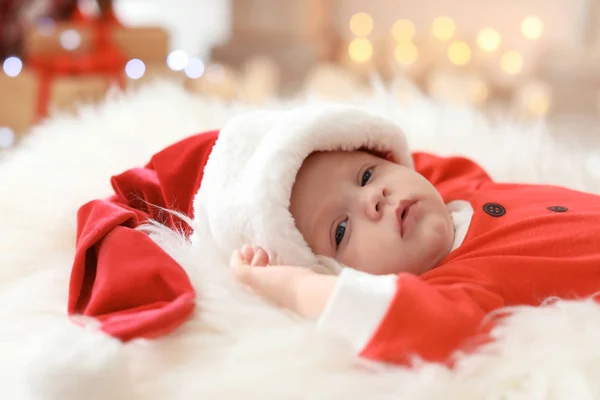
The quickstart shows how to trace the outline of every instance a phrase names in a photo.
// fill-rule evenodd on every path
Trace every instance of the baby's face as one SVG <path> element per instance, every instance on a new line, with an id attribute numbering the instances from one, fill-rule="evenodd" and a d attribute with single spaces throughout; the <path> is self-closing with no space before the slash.
<path id="1" fill-rule="evenodd" d="M 447 209 L 439 193 L 427 180 L 415 171 L 364 152 L 340 152 L 316 152 L 306 159 L 298 173 L 292 192 L 290 210 L 300 231 L 315 254 L 329 256 L 354 269 L 378 275 L 405 272 L 420 274 L 434 267 L 449 251 L 453 239 L 454 229 Z"/>

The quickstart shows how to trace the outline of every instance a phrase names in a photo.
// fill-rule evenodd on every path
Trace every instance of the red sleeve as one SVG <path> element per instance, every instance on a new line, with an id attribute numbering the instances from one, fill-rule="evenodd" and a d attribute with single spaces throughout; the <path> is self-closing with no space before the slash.
<path id="1" fill-rule="evenodd" d="M 489 312 L 503 306 L 504 302 L 499 291 L 488 279 L 476 269 L 461 264 L 460 268 L 447 266 L 437 272 L 435 269 L 420 277 L 409 274 L 398 275 L 396 290 L 384 316 L 374 334 L 360 354 L 368 358 L 401 364 L 407 363 L 412 355 L 418 355 L 426 360 L 437 362 L 447 362 L 449 356 L 457 349 L 468 349 L 470 340 L 474 340 L 473 345 L 477 345 L 477 335 L 484 333 L 481 329 L 484 318 Z"/>
<path id="2" fill-rule="evenodd" d="M 463 198 L 465 193 L 475 190 L 483 183 L 492 181 L 488 174 L 478 165 L 474 162 L 464 157 L 441 157 L 426 153 L 413 153 L 415 165 L 415 170 L 429 180 L 441 194 L 446 202 Z"/>
<path id="3" fill-rule="evenodd" d="M 193 200 L 202 180 L 204 166 L 218 136 L 218 132 L 212 131 L 187 138 L 154 155 L 149 163 L 143 168 L 134 168 L 110 179 L 116 195 L 108 199 L 91 201 L 80 208 L 77 217 L 77 242 L 69 289 L 68 314 L 93 317 L 100 321 L 102 331 L 125 341 L 137 338 L 152 338 L 168 333 L 183 323 L 194 310 L 195 292 L 186 273 L 177 262 L 165 252 L 144 233 L 133 228 L 150 219 L 156 219 L 171 228 L 188 230 L 179 220 L 161 210 L 157 206 L 179 211 L 191 217 Z"/>

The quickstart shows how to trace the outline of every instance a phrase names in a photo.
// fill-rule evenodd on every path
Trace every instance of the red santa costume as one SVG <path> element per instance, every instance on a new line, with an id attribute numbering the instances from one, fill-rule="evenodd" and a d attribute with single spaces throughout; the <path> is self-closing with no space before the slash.
<path id="1" fill-rule="evenodd" d="M 135 228 L 151 218 L 190 234 L 191 244 L 219 256 L 226 263 L 232 251 L 247 243 L 277 254 L 277 264 L 336 267 L 337 263 L 314 255 L 296 228 L 288 208 L 294 178 L 304 159 L 313 151 L 371 149 L 402 165 L 413 167 L 433 183 L 445 199 L 456 227 L 453 250 L 437 267 L 418 277 L 409 274 L 373 276 L 342 267 L 336 289 L 318 323 L 323 329 L 334 330 L 349 340 L 363 357 L 405 364 L 413 354 L 434 361 L 445 361 L 450 354 L 476 336 L 486 314 L 501 307 L 522 304 L 536 306 L 550 296 L 573 298 L 592 295 L 600 286 L 600 197 L 550 186 L 495 184 L 480 167 L 463 158 L 442 158 L 420 153 L 412 157 L 401 129 L 392 122 L 350 107 L 317 106 L 285 111 L 260 111 L 234 118 L 219 132 L 210 132 L 189 138 L 157 153 L 146 167 L 127 171 L 111 180 L 116 194 L 110 199 L 92 201 L 81 208 L 78 217 L 78 241 L 69 294 L 69 312 L 97 318 L 104 332 L 124 340 L 159 337 L 182 325 L 193 314 L 195 293 L 185 271 L 143 232 Z M 181 212 L 192 219 L 189 226 L 156 206 Z"/>

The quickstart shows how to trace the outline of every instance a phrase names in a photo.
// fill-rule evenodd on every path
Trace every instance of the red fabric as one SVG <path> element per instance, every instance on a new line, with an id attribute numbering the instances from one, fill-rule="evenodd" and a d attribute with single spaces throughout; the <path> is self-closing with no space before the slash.
<path id="1" fill-rule="evenodd" d="M 218 135 L 217 130 L 190 137 L 175 144 L 154 155 L 149 163 L 143 168 L 135 168 L 113 177 L 111 182 L 116 194 L 107 200 L 94 200 L 81 207 L 78 213 L 77 243 L 69 290 L 68 311 L 70 315 L 79 314 L 99 319 L 103 331 L 124 341 L 136 338 L 151 338 L 163 335 L 178 327 L 188 319 L 194 309 L 195 292 L 184 269 L 144 233 L 133 229 L 152 218 L 174 229 L 190 230 L 181 220 L 157 208 L 162 207 L 181 212 L 193 218 L 193 199 L 201 184 L 204 167 Z"/>
<path id="2" fill-rule="evenodd" d="M 415 156 L 416 168 L 439 189 L 445 201 L 466 200 L 472 205 L 474 213 L 463 244 L 453 251 L 437 266 L 419 277 L 407 274 L 398 275 L 396 294 L 377 330 L 361 354 L 368 358 L 402 364 L 409 362 L 409 356 L 417 354 L 427 360 L 452 363 L 448 357 L 455 349 L 472 350 L 483 341 L 489 340 L 486 334 L 493 324 L 482 325 L 482 321 L 489 312 L 504 306 L 523 305 L 537 306 L 550 297 L 573 299 L 591 296 L 600 290 L 600 196 L 544 185 L 501 184 L 493 182 L 479 166 L 463 158 L 443 158 L 421 153 Z"/>

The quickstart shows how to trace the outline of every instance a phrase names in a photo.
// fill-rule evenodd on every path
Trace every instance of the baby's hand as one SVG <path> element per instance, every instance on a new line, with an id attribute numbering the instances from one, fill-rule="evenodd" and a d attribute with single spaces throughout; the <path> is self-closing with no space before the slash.
<path id="1" fill-rule="evenodd" d="M 241 250 L 233 253 L 230 263 L 235 277 L 242 283 L 250 287 L 254 292 L 268 300 L 298 313 L 303 316 L 311 318 L 319 318 L 333 290 L 337 277 L 318 274 L 304 267 L 292 266 L 268 266 L 269 256 L 261 247 L 255 250 L 248 246 L 244 246 Z"/>
<path id="2" fill-rule="evenodd" d="M 268 265 L 269 261 L 269 255 L 264 249 L 260 248 L 255 249 L 245 244 L 240 251 L 236 250 L 231 257 L 230 262 L 231 267 L 238 265 L 246 264 L 252 266 L 263 267 Z"/>

